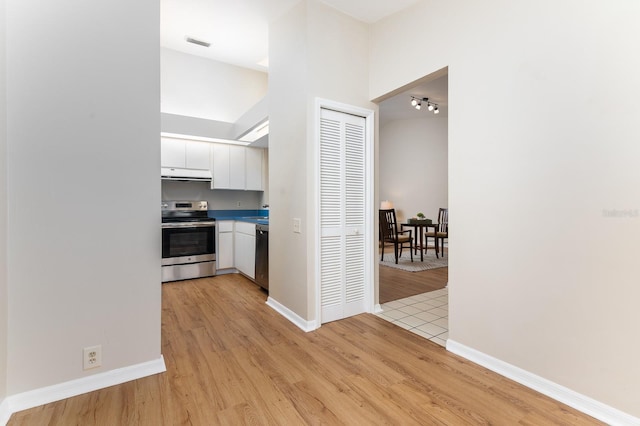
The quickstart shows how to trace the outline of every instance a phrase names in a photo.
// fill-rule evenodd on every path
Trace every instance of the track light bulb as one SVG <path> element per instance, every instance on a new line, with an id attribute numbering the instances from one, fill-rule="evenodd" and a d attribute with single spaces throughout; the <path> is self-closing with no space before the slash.
<path id="1" fill-rule="evenodd" d="M 411 103 L 411 105 L 415 107 L 418 103 L 418 101 L 414 98 L 412 98 Z"/>
<path id="2" fill-rule="evenodd" d="M 429 111 L 433 111 L 434 109 L 434 108 L 433 104 L 428 103 L 430 104 L 428 104 L 428 109 Z"/>
<path id="3" fill-rule="evenodd" d="M 435 107 L 434 114 L 439 114 L 439 110 L 438 107 Z"/>
<path id="4" fill-rule="evenodd" d="M 416 109 L 419 110 L 421 109 L 421 104 L 419 101 L 415 106 Z"/>

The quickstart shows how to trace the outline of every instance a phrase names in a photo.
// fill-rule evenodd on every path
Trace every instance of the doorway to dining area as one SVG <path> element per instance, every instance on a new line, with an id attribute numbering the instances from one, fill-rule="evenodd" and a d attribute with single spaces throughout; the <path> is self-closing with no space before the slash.
<path id="1" fill-rule="evenodd" d="M 388 209 L 390 204 L 395 210 L 399 229 L 411 219 L 423 215 L 434 223 L 438 221 L 439 209 L 448 207 L 448 75 L 446 68 L 424 78 L 396 95 L 380 102 L 379 161 L 379 197 Z M 383 311 L 378 316 L 444 346 L 448 334 L 448 240 L 444 240 L 445 248 L 437 260 L 438 264 L 426 264 L 435 262 L 435 240 L 422 235 L 422 240 L 427 249 L 422 261 L 418 251 L 413 257 L 414 261 L 410 262 L 408 250 L 404 249 L 400 259 L 407 267 L 400 269 L 392 265 L 394 256 L 393 247 L 387 247 L 384 263 L 380 261 L 379 274 L 379 302 Z M 414 243 L 420 243 L 420 235 L 415 234 L 420 228 L 414 226 L 403 229 L 411 229 Z M 439 114 L 434 114 L 435 104 Z"/>
<path id="2" fill-rule="evenodd" d="M 389 266 L 381 265 L 379 269 L 379 301 L 381 309 L 377 316 L 445 347 L 448 336 L 448 267 L 443 267 L 413 272 Z M 388 247 L 385 251 L 385 258 L 393 259 L 393 249 Z M 420 263 L 419 257 L 414 256 L 415 263 Z M 447 254 L 445 248 L 445 259 Z"/>
<path id="3" fill-rule="evenodd" d="M 444 74 L 432 80 L 416 84 L 379 104 L 379 200 L 390 202 L 396 212 L 398 222 L 402 223 L 421 214 L 436 223 L 439 209 L 448 207 L 448 74 Z M 412 105 L 413 97 L 421 100 L 419 109 Z M 437 115 L 434 108 L 431 112 L 427 104 L 437 105 Z"/>

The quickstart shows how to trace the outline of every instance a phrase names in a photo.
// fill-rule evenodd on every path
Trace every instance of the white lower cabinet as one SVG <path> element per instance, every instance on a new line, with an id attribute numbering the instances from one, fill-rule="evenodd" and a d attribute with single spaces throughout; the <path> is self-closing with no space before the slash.
<path id="1" fill-rule="evenodd" d="M 216 266 L 218 270 L 223 269 L 234 268 L 234 221 L 217 221 L 216 225 L 218 233 L 218 248 L 216 254 Z"/>
<path id="2" fill-rule="evenodd" d="M 235 253 L 235 268 L 252 279 L 255 279 L 255 245 L 256 241 L 255 236 L 255 224 L 244 222 L 235 222 L 235 245 L 234 249 Z"/>

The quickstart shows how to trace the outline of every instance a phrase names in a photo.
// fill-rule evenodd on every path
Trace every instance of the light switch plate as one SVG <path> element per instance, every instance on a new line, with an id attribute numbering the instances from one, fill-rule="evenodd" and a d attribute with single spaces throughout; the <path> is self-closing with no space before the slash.
<path id="1" fill-rule="evenodd" d="M 293 221 L 293 232 L 296 233 L 301 233 L 301 219 L 299 218 L 294 218 Z"/>

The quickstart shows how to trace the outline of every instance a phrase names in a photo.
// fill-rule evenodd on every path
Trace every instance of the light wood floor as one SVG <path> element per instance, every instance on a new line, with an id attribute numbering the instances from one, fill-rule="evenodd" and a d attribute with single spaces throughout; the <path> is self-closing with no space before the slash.
<path id="1" fill-rule="evenodd" d="M 409 272 L 389 267 L 381 266 L 379 269 L 379 303 L 381 304 L 427 292 L 437 290 L 445 287 L 448 281 L 448 268 L 440 268 L 417 272 Z M 393 256 L 393 247 L 387 247 L 384 252 L 389 253 Z M 419 253 L 416 258 L 419 262 Z"/>
<path id="2" fill-rule="evenodd" d="M 365 314 L 323 325 L 318 331 L 304 333 L 265 305 L 266 295 L 254 284 L 239 275 L 225 275 L 216 277 L 163 285 L 162 350 L 167 366 L 167 372 L 14 414 L 8 425 L 268 425 L 342 424 L 353 425 L 462 425 L 466 424 L 589 425 L 598 423 L 590 418 L 522 386 L 449 353 L 441 347 L 370 314 Z"/>

